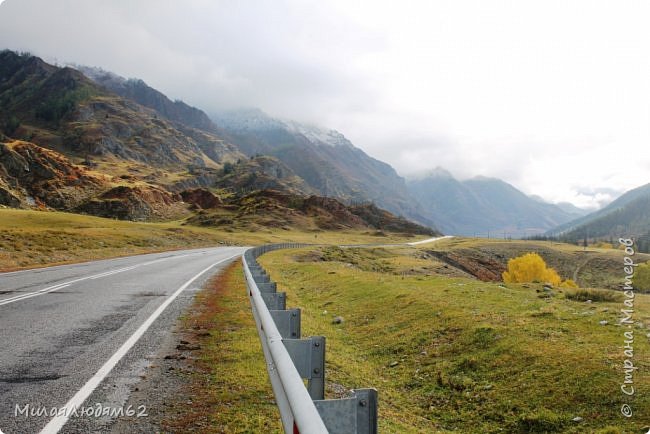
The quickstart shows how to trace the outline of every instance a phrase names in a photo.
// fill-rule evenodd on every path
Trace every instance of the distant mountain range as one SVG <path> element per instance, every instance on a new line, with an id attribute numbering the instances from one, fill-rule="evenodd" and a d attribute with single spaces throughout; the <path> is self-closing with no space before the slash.
<path id="1" fill-rule="evenodd" d="M 338 210 L 330 198 L 348 210 L 333 213 L 363 215 L 366 223 L 387 224 L 413 231 L 400 216 L 449 234 L 521 237 L 544 233 L 561 233 L 568 239 L 580 238 L 585 230 L 592 238 L 627 232 L 642 235 L 648 231 L 648 185 L 629 192 L 604 209 L 590 215 L 568 203 L 554 205 L 525 194 L 499 179 L 481 177 L 460 181 L 441 168 L 423 177 L 406 182 L 391 166 L 367 155 L 339 132 L 287 120 L 276 119 L 257 109 L 208 114 L 181 101 L 173 101 L 141 80 L 125 78 L 97 68 L 52 66 L 36 57 L 5 50 L 0 52 L 0 179 L 0 204 L 22 207 L 44 207 L 131 219 L 160 219 L 187 214 L 187 198 L 207 198 L 207 203 L 224 203 L 213 195 L 229 197 L 231 210 L 259 197 L 281 213 L 307 212 L 310 216 L 325 215 L 330 211 L 314 211 L 319 205 Z M 304 209 L 291 208 L 298 203 L 307 204 Z M 316 199 L 303 202 L 310 195 Z"/>
<path id="2" fill-rule="evenodd" d="M 266 144 L 259 139 L 267 132 L 238 133 L 236 137 L 221 129 L 203 112 L 180 101 L 172 101 L 140 80 L 125 79 L 109 72 L 91 68 L 55 67 L 36 57 L 5 50 L 0 52 L 0 205 L 16 207 L 54 209 L 132 220 L 153 220 L 185 217 L 190 224 L 195 221 L 191 216 L 207 207 L 220 217 L 214 221 L 229 221 L 242 227 L 299 225 L 304 229 L 347 227 L 400 231 L 434 235 L 436 231 L 413 223 L 365 202 L 381 202 L 376 190 L 383 187 L 388 191 L 406 192 L 404 181 L 387 165 L 369 157 L 337 133 L 295 124 L 282 126 L 290 138 L 285 145 L 294 147 L 294 153 L 306 156 L 304 166 L 292 164 L 291 155 L 279 158 L 262 151 L 263 146 L 279 145 L 271 140 Z M 271 205 L 267 210 L 273 217 L 259 215 L 251 205 L 253 199 Z M 409 208 L 404 196 L 397 196 L 393 210 L 402 211 Z M 350 171 L 345 172 L 338 150 L 346 153 Z M 250 155 L 251 145 L 260 150 Z M 331 223 L 337 216 L 342 220 L 337 224 Z M 317 146 L 325 152 L 313 152 Z M 316 153 L 322 158 L 314 162 Z M 364 191 L 373 182 L 376 186 Z"/>
<path id="3" fill-rule="evenodd" d="M 574 207 L 553 205 L 526 195 L 511 185 L 499 179 L 482 177 L 461 181 L 457 180 L 446 170 L 439 168 L 425 176 L 408 182 L 408 189 L 426 211 L 426 216 L 435 222 L 444 233 L 469 236 L 522 237 L 542 233 L 551 228 L 579 217 L 582 211 Z"/>
<path id="4" fill-rule="evenodd" d="M 648 251 L 650 246 L 650 183 L 627 192 L 602 209 L 552 229 L 546 234 L 557 236 L 563 240 L 571 242 L 579 242 L 585 239 L 592 240 L 611 240 L 617 242 L 618 237 L 634 237 L 642 251 Z"/>

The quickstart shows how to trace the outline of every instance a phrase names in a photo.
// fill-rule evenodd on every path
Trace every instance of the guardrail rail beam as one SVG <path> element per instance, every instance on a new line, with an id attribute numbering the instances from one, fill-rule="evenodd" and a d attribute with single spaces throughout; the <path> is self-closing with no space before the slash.
<path id="1" fill-rule="evenodd" d="M 325 336 L 315 336 L 301 339 L 301 309 L 286 309 L 286 293 L 277 291 L 277 286 L 255 258 L 269 251 L 284 248 L 297 248 L 306 246 L 299 244 L 278 244 L 255 247 L 246 251 L 242 260 L 252 311 L 265 359 L 267 369 L 284 428 L 285 434 L 377 434 L 377 391 L 373 389 L 360 389 L 352 391 L 352 396 L 344 399 L 324 400 L 325 380 Z M 305 388 L 304 379 L 308 382 Z"/>

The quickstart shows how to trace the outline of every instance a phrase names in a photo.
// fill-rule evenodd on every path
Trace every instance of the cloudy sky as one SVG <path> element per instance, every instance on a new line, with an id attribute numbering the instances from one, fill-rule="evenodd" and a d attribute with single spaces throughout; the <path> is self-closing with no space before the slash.
<path id="1" fill-rule="evenodd" d="M 625 190 L 650 182 L 650 2 L 639 0 L 510 0 L 441 1 L 203 0 L 170 1 L 158 0 L 6 0 L 0 4 L 0 46 L 34 53 L 50 61 L 95 65 L 127 77 L 140 77 L 172 98 L 182 99 L 209 112 L 225 108 L 256 106 L 275 116 L 299 120 L 339 130 L 370 155 L 390 163 L 404 176 L 413 176 L 442 165 L 460 178 L 482 175 L 502 178 L 529 194 L 536 194 L 550 201 L 568 201 L 590 208 L 605 202 Z"/>

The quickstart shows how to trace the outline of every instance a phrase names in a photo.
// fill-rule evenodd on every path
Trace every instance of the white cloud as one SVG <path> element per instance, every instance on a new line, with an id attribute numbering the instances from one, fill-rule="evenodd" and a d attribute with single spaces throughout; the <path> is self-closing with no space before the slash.
<path id="1" fill-rule="evenodd" d="M 276 115 L 337 128 L 370 154 L 391 163 L 405 176 L 442 165 L 461 177 L 483 175 L 499 177 L 526 191 L 554 201 L 569 200 L 588 207 L 607 199 L 609 195 L 649 182 L 650 102 L 650 28 L 646 24 L 650 3 L 638 1 L 590 0 L 511 1 L 499 0 L 331 2 L 287 0 L 260 0 L 245 2 L 194 0 L 180 3 L 171 1 L 8 0 L 0 8 L 0 39 L 10 48 L 28 50 L 47 58 L 99 66 L 129 77 L 139 77 L 173 97 L 183 99 L 208 111 L 227 106 L 258 106 Z"/>

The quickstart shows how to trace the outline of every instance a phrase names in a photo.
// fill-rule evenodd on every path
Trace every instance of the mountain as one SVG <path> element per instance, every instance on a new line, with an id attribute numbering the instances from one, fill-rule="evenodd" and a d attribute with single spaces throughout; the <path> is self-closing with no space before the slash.
<path id="1" fill-rule="evenodd" d="M 425 216 L 436 222 L 439 228 L 445 233 L 470 236 L 505 236 L 519 237 L 541 233 L 550 228 L 576 217 L 574 213 L 568 212 L 555 205 L 549 204 L 528 196 L 506 182 L 493 178 L 479 177 L 462 181 L 456 179 L 446 170 L 438 168 L 422 178 L 410 180 L 407 185 L 411 195 L 417 199 L 425 210 Z"/>
<path id="2" fill-rule="evenodd" d="M 184 218 L 188 224 L 211 224 L 256 230 L 264 226 L 315 230 L 346 228 L 413 233 L 430 235 L 437 233 L 370 204 L 350 205 L 350 198 L 366 201 L 372 199 L 361 192 L 359 197 L 345 194 L 375 181 L 389 189 L 388 181 L 404 184 L 391 167 L 367 156 L 338 133 L 291 123 L 283 124 L 283 130 L 294 142 L 299 141 L 310 149 L 320 148 L 318 165 L 310 158 L 297 170 L 285 161 L 297 163 L 286 155 L 248 155 L 240 151 L 260 142 L 254 135 L 243 134 L 243 142 L 219 128 L 203 112 L 180 101 L 172 101 L 140 80 L 127 80 L 105 71 L 83 67 L 85 74 L 73 68 L 49 65 L 37 57 L 0 50 L 0 205 L 21 208 L 53 209 L 130 220 L 160 220 Z M 312 186 L 311 170 L 323 174 L 322 168 L 333 172 L 319 190 Z M 334 198 L 318 196 L 321 191 L 340 197 L 346 204 Z M 312 157 L 301 145 L 294 151 Z M 354 159 L 345 165 L 341 159 Z"/>
<path id="3" fill-rule="evenodd" d="M 637 238 L 637 243 L 641 251 L 647 251 L 650 246 L 650 183 L 625 193 L 607 206 L 595 212 L 557 227 L 548 233 L 558 235 L 561 239 L 571 242 L 579 242 L 586 238 L 591 239 L 615 239 L 619 237 L 632 237 Z"/>
<path id="4" fill-rule="evenodd" d="M 73 159 L 91 159 L 109 163 L 117 161 L 127 161 L 146 170 L 153 168 L 163 168 L 176 172 L 184 172 L 191 166 L 219 169 L 225 161 L 235 161 L 243 156 L 233 145 L 227 144 L 220 136 L 184 125 L 183 131 L 153 110 L 143 106 L 132 100 L 115 94 L 92 81 L 80 72 L 68 67 L 60 68 L 47 64 L 37 57 L 20 55 L 6 49 L 0 53 L 0 125 L 4 126 L 4 134 L 16 139 L 22 139 L 59 152 Z"/>
<path id="5" fill-rule="evenodd" d="M 127 79 L 118 75 L 100 68 L 84 66 L 75 66 L 75 68 L 99 85 L 116 94 L 132 100 L 145 107 L 151 108 L 168 120 L 190 127 L 210 132 L 218 132 L 216 126 L 206 113 L 181 101 L 172 101 L 164 94 L 149 86 L 142 79 Z"/>
<path id="6" fill-rule="evenodd" d="M 588 210 L 578 207 L 568 202 L 560 202 L 555 204 L 559 208 L 564 211 L 574 216 L 574 218 L 579 218 L 588 214 L 590 214 Z"/>
<path id="7" fill-rule="evenodd" d="M 295 122 L 276 119 L 257 109 L 250 109 L 218 113 L 213 116 L 217 124 L 231 142 L 236 143 L 241 151 L 250 156 L 261 155 L 268 155 L 276 158 L 288 167 L 308 185 L 310 189 L 318 195 L 337 198 L 347 203 L 372 202 L 394 213 L 433 227 L 433 221 L 427 218 L 417 202 L 410 196 L 404 179 L 398 175 L 391 166 L 371 157 L 356 147 L 341 133 Z"/>
<path id="8" fill-rule="evenodd" d="M 257 108 L 219 113 L 213 116 L 216 124 L 203 112 L 180 101 L 171 101 L 166 96 L 137 79 L 126 79 L 115 74 L 96 68 L 80 67 L 81 71 L 98 84 L 117 94 L 135 101 L 144 106 L 154 109 L 168 120 L 181 125 L 188 125 L 217 134 L 228 142 L 234 144 L 245 154 L 252 157 L 263 155 L 275 157 L 284 166 L 281 172 L 291 171 L 300 182 L 293 182 L 288 191 L 294 192 L 297 186 L 303 194 L 316 194 L 340 199 L 347 203 L 372 202 L 394 212 L 431 226 L 433 222 L 424 217 L 418 204 L 409 196 L 403 178 L 399 177 L 391 166 L 368 156 L 337 131 L 324 129 L 291 121 L 283 121 L 270 117 Z"/>
<path id="9" fill-rule="evenodd" d="M 336 199 L 312 195 L 308 197 L 272 190 L 258 190 L 245 195 L 232 197 L 222 206 L 202 210 L 196 215 L 187 220 L 189 224 L 245 230 L 257 230 L 261 227 L 266 228 L 298 229 L 314 231 L 316 236 L 319 230 L 371 229 L 376 230 L 375 235 L 382 236 L 384 231 L 409 234 L 434 235 L 439 234 L 430 228 L 416 224 L 403 218 L 394 215 L 373 205 L 364 205 L 352 206 L 343 204 Z"/>

